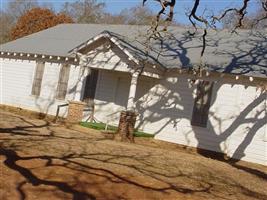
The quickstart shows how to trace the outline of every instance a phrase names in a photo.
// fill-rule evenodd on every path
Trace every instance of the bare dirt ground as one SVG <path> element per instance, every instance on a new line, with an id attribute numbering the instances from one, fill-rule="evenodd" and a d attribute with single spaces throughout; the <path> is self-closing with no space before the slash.
<path id="1" fill-rule="evenodd" d="M 179 199 L 187 200 L 218 199 L 236 200 L 255 199 L 267 199 L 266 167 L 250 164 L 241 165 L 228 163 L 210 159 L 184 151 L 158 144 L 150 140 L 141 144 L 128 144 L 108 139 L 102 134 L 93 130 L 87 133 L 80 132 L 51 124 L 43 120 L 39 120 L 6 112 L 0 110 L 0 199 L 6 200 L 13 199 L 73 199 L 77 200 L 90 199 Z"/>

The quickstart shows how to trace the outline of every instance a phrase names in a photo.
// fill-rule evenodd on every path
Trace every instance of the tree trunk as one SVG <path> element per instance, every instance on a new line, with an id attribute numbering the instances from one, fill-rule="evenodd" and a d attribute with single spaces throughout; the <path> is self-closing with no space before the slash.
<path id="1" fill-rule="evenodd" d="M 118 129 L 118 133 L 122 141 L 134 142 L 134 127 L 136 122 L 136 118 L 137 114 L 135 112 L 131 111 L 122 111 L 120 116 L 120 120 Z"/>

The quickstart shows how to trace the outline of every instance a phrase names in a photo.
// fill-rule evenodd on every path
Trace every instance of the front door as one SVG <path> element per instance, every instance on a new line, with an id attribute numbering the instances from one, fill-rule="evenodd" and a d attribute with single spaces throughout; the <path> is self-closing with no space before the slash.
<path id="1" fill-rule="evenodd" d="M 90 69 L 90 73 L 87 76 L 85 81 L 84 94 L 83 93 L 82 101 L 88 104 L 89 105 L 93 105 L 94 100 L 95 96 L 97 83 L 98 77 L 98 70 L 94 69 Z"/>

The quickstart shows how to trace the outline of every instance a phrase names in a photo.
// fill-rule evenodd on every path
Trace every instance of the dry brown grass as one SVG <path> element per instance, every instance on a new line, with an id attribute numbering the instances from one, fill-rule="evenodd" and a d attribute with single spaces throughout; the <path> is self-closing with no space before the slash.
<path id="1" fill-rule="evenodd" d="M 108 139 L 103 134 L 92 130 L 86 133 L 51 124 L 43 120 L 31 119 L 27 117 L 2 111 L 0 111 L 0 157 L 1 161 L 0 170 L 0 199 L 132 199 L 234 199 L 267 199 L 266 167 L 250 164 L 232 164 L 206 158 L 179 148 L 175 145 L 171 145 L 153 140 L 141 139 L 135 144 L 123 143 Z"/>

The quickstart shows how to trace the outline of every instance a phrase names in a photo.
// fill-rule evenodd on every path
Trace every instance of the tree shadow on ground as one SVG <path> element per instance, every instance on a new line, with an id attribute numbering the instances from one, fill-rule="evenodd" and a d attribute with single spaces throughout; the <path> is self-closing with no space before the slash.
<path id="1" fill-rule="evenodd" d="M 0 155 L 3 155 L 7 158 L 4 162 L 5 165 L 11 169 L 12 169 L 18 172 L 25 178 L 27 182 L 31 183 L 34 186 L 45 185 L 49 186 L 53 186 L 62 191 L 63 192 L 72 194 L 73 198 L 72 197 L 73 200 L 90 199 L 95 199 L 95 197 L 94 196 L 87 193 L 76 190 L 71 186 L 65 182 L 56 181 L 52 181 L 39 178 L 28 169 L 17 164 L 16 162 L 20 160 L 32 159 L 30 158 L 24 158 L 19 156 L 15 151 L 6 149 L 0 149 Z M 20 199 L 24 199 L 25 195 L 21 189 L 21 185 L 18 186 L 18 190 L 20 193 L 22 198 Z M 48 159 L 50 158 L 48 157 L 42 157 Z M 40 156 L 39 159 L 41 158 Z"/>
<path id="2" fill-rule="evenodd" d="M 206 195 L 213 198 L 224 198 L 213 189 L 218 187 L 218 183 L 213 182 L 219 177 L 214 177 L 211 173 L 207 176 L 211 176 L 211 180 L 205 180 L 196 174 L 191 174 L 181 169 L 165 169 L 147 160 L 153 156 L 152 152 L 140 155 L 136 154 L 119 152 L 104 152 L 100 148 L 99 152 L 91 153 L 87 152 L 87 147 L 83 147 L 83 151 L 79 152 L 74 151 L 70 148 L 66 151 L 62 151 L 61 155 L 54 155 L 50 153 L 43 153 L 38 155 L 34 155 L 34 148 L 32 147 L 33 156 L 29 156 L 21 155 L 21 150 L 25 149 L 24 143 L 19 145 L 19 140 L 30 137 L 33 144 L 38 140 L 42 141 L 49 137 L 57 140 L 58 142 L 63 139 L 69 141 L 69 146 L 72 147 L 72 139 L 75 140 L 75 137 L 57 137 L 57 133 L 41 138 L 39 134 L 28 132 L 30 126 L 16 126 L 13 133 L 12 127 L 5 130 L 10 137 L 16 137 L 18 130 L 27 132 L 29 133 L 22 135 L 10 144 L 3 145 L 1 142 L 0 155 L 5 157 L 4 162 L 6 167 L 19 173 L 24 180 L 17 183 L 16 187 L 21 199 L 27 198 L 27 191 L 24 187 L 26 183 L 30 183 L 33 187 L 44 186 L 50 186 L 61 192 L 72 195 L 72 199 L 93 199 L 97 198 L 95 195 L 77 186 L 84 185 L 90 189 L 90 187 L 100 187 L 91 177 L 101 177 L 101 185 L 106 184 L 124 184 L 138 189 L 167 195 L 171 192 L 182 194 L 205 196 Z M 69 182 L 67 176 L 65 181 L 51 180 L 51 178 L 38 173 L 32 168 L 24 166 L 21 161 L 34 162 L 40 160 L 46 163 L 40 169 L 45 170 L 52 170 L 52 174 L 59 167 L 64 169 L 63 173 L 68 170 L 71 170 L 73 176 L 78 178 L 80 173 L 85 174 L 93 184 L 76 180 L 75 183 Z M 261 199 L 266 199 L 265 195 L 251 190 L 230 179 L 228 184 L 250 197 Z M 134 172 L 134 176 L 126 176 L 122 174 L 115 168 L 126 168 Z M 160 184 L 150 184 L 136 180 L 135 176 L 148 177 L 146 178 Z M 105 188 L 97 188 L 102 192 L 103 196 L 109 196 L 110 194 L 105 192 Z M 34 126 L 37 132 L 45 126 L 35 126 L 33 122 L 28 122 Z M 122 198 L 127 199 L 127 197 L 123 197 L 118 194 L 113 194 L 118 198 Z M 87 142 L 101 142 L 98 138 Z M 126 159 L 129 162 L 119 161 L 122 159 Z M 183 184 L 188 181 L 193 185 Z M 157 155 L 160 157 L 164 157 L 164 155 Z M 173 182 L 172 180 L 178 181 L 178 183 Z M 21 120 L 26 123 L 26 119 Z"/>

